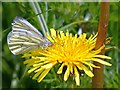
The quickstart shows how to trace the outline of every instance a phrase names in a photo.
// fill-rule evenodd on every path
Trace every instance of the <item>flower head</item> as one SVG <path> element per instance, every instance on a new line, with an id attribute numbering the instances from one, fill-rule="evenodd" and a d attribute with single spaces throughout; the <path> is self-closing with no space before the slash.
<path id="1" fill-rule="evenodd" d="M 80 79 L 79 81 L 80 76 L 79 74 L 79 70 L 83 70 L 89 77 L 93 77 L 94 76 L 92 72 L 92 68 L 100 68 L 99 66 L 95 66 L 92 62 L 93 61 L 109 66 L 111 66 L 111 64 L 102 60 L 103 59 L 111 59 L 110 57 L 103 55 L 98 54 L 102 51 L 101 50 L 106 46 L 104 45 L 97 50 L 93 49 L 95 48 L 96 40 L 97 33 L 95 36 L 91 35 L 87 40 L 87 36 L 85 33 L 81 34 L 78 38 L 76 33 L 75 36 L 72 36 L 72 34 L 67 32 L 64 35 L 63 31 L 61 31 L 58 33 L 53 29 L 51 29 L 51 36 L 49 35 L 47 35 L 47 37 L 53 44 L 53 45 L 48 47 L 45 49 L 39 49 L 32 51 L 30 52 L 32 53 L 27 53 L 22 57 L 27 57 L 31 56 L 31 58 L 27 60 L 24 61 L 24 64 L 26 64 L 31 67 L 29 71 L 28 69 L 28 73 L 34 72 L 35 74 L 33 77 L 33 79 L 37 78 L 38 82 L 42 82 L 41 81 L 47 74 L 55 65 L 60 64 L 60 66 L 57 72 L 57 74 L 62 74 L 63 72 L 63 68 L 66 67 L 67 67 L 64 74 L 64 81 L 66 81 L 70 75 L 71 73 L 75 79 L 76 85 L 80 85 Z"/>

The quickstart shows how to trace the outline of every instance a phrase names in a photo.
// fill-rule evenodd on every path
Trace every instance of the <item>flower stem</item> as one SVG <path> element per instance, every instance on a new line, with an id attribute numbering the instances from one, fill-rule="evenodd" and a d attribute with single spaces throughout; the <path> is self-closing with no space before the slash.
<path id="1" fill-rule="evenodd" d="M 105 44 L 106 36 L 108 27 L 108 23 L 109 9 L 109 4 L 108 0 L 107 1 L 106 3 L 106 0 L 102 0 L 102 2 L 100 14 L 100 19 L 98 29 L 98 34 L 97 38 L 96 45 L 95 49 L 97 50 L 98 49 L 103 45 Z M 93 70 L 94 76 L 92 80 L 92 87 L 95 88 L 103 88 L 104 80 L 104 65 L 103 65 L 99 63 L 95 62 L 93 63 L 97 66 L 100 66 L 102 68 L 98 69 L 94 68 Z M 105 47 L 100 53 L 100 54 L 104 54 Z"/>

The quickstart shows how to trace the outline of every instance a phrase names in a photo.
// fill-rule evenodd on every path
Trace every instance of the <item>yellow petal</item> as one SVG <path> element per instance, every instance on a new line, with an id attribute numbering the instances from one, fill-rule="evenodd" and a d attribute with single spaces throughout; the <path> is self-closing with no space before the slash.
<path id="1" fill-rule="evenodd" d="M 68 78 L 70 73 L 70 67 L 71 66 L 67 65 L 67 69 L 64 75 L 64 80 L 65 82 Z"/>
<path id="2" fill-rule="evenodd" d="M 35 70 L 41 66 L 36 66 L 38 67 L 30 68 L 32 69 L 28 70 L 28 73 L 30 73 L 34 71 Z"/>
<path id="3" fill-rule="evenodd" d="M 77 65 L 77 66 L 79 70 L 83 70 L 83 68 L 81 66 Z"/>
<path id="4" fill-rule="evenodd" d="M 28 57 L 33 55 L 26 53 L 21 57 L 23 58 Z"/>
<path id="5" fill-rule="evenodd" d="M 40 66 L 44 65 L 42 64 L 44 63 L 36 63 L 38 64 L 33 64 L 33 67 Z"/>
<path id="6" fill-rule="evenodd" d="M 70 33 L 70 39 L 72 39 L 72 33 Z"/>
<path id="7" fill-rule="evenodd" d="M 77 39 L 77 34 L 75 34 L 75 39 Z"/>
<path id="8" fill-rule="evenodd" d="M 89 66 L 91 66 L 95 68 L 101 68 L 99 66 L 95 66 L 95 65 L 89 62 L 82 62 L 85 64 Z"/>
<path id="9" fill-rule="evenodd" d="M 110 36 L 108 39 L 107 37 L 105 44 L 109 44 L 112 38 Z"/>
<path id="10" fill-rule="evenodd" d="M 111 47 L 105 48 L 105 51 L 117 48 L 114 46 Z"/>
<path id="11" fill-rule="evenodd" d="M 83 70 L 83 68 L 82 68 L 80 63 L 78 62 L 74 62 L 74 63 L 78 68 L 79 70 Z"/>
<path id="12" fill-rule="evenodd" d="M 27 61 L 26 59 L 23 63 L 25 64 L 30 63 L 32 62 L 33 64 L 35 60 L 33 59 L 29 59 Z"/>
<path id="13" fill-rule="evenodd" d="M 45 69 L 44 68 L 41 68 L 37 69 L 33 72 L 36 72 L 34 73 L 41 72 Z"/>
<path id="14" fill-rule="evenodd" d="M 34 63 L 29 63 L 25 66 L 29 67 L 34 65 Z"/>
<path id="15" fill-rule="evenodd" d="M 56 36 L 56 31 L 54 29 L 50 29 L 51 34 L 52 38 L 55 38 Z"/>
<path id="16" fill-rule="evenodd" d="M 53 65 L 54 64 L 50 63 L 48 64 L 47 64 L 43 66 L 40 67 L 46 69 L 47 69 L 52 67 Z"/>
<path id="17" fill-rule="evenodd" d="M 85 62 L 84 63 L 84 64 L 88 65 L 90 69 L 91 71 L 92 69 L 92 68 L 90 64 L 91 63 Z"/>
<path id="18" fill-rule="evenodd" d="M 38 78 L 38 82 L 42 82 L 41 81 L 47 74 L 50 70 L 51 68 L 44 70 L 40 76 Z"/>
<path id="19" fill-rule="evenodd" d="M 32 79 L 34 79 L 38 77 L 42 71 L 43 70 L 39 71 L 34 75 Z"/>
<path id="20" fill-rule="evenodd" d="M 94 76 L 92 72 L 90 70 L 86 69 L 84 69 L 85 73 L 90 77 L 93 77 Z"/>
<path id="21" fill-rule="evenodd" d="M 46 58 L 44 57 L 33 57 L 36 59 L 41 59 L 39 60 L 37 61 L 45 61 Z"/>
<path id="22" fill-rule="evenodd" d="M 50 29 L 51 33 L 51 36 L 55 43 L 56 42 L 57 42 L 58 37 L 57 39 L 58 34 L 57 36 L 57 31 L 53 30 L 55 29 Z"/>
<path id="23" fill-rule="evenodd" d="M 40 66 L 44 65 L 45 64 L 49 63 L 49 61 L 45 61 L 43 62 L 34 63 L 33 66 L 33 67 Z"/>
<path id="24" fill-rule="evenodd" d="M 92 40 L 96 38 L 98 34 L 97 32 L 96 34 L 92 39 Z"/>
<path id="25" fill-rule="evenodd" d="M 63 70 L 63 67 L 66 65 L 63 63 L 57 72 L 57 74 L 61 74 Z"/>
<path id="26" fill-rule="evenodd" d="M 111 66 L 113 65 L 105 61 L 100 59 L 92 58 L 91 60 L 98 62 L 104 65 Z"/>
<path id="27" fill-rule="evenodd" d="M 103 55 L 96 55 L 93 57 L 97 57 L 105 59 L 111 59 L 111 57 Z"/>
<path id="28" fill-rule="evenodd" d="M 33 66 L 36 60 L 34 59 L 28 59 L 30 60 L 26 60 L 25 59 L 24 64 L 28 64 L 25 66 L 29 67 L 27 66 Z"/>
<path id="29" fill-rule="evenodd" d="M 75 65 L 74 67 L 74 70 L 75 76 L 76 85 L 80 86 L 78 85 L 80 85 L 79 74 L 77 69 Z"/>
<path id="30" fill-rule="evenodd" d="M 106 46 L 105 45 L 101 46 L 98 50 L 92 52 L 94 52 L 94 54 L 96 54 L 100 53 L 103 48 Z"/>
<path id="31" fill-rule="evenodd" d="M 57 62 L 49 62 L 51 63 L 41 66 L 41 68 L 48 69 L 53 67 Z"/>
<path id="32" fill-rule="evenodd" d="M 81 64 L 81 66 L 86 74 L 90 77 L 93 77 L 94 76 L 92 72 L 85 66 Z"/>
<path id="33" fill-rule="evenodd" d="M 48 33 L 46 33 L 47 35 L 47 39 L 51 40 L 50 41 L 54 43 L 54 41 Z"/>
<path id="34" fill-rule="evenodd" d="M 82 40 L 86 39 L 86 33 L 84 33 L 80 35 L 81 39 L 84 39 Z"/>
<path id="35" fill-rule="evenodd" d="M 63 39 L 65 35 L 64 35 L 63 31 L 60 31 L 60 35 L 62 39 Z"/>
<path id="36" fill-rule="evenodd" d="M 87 39 L 91 41 L 93 36 L 92 33 L 91 36 Z"/>
<path id="37" fill-rule="evenodd" d="M 69 33 L 67 29 L 66 36 L 69 36 Z"/>

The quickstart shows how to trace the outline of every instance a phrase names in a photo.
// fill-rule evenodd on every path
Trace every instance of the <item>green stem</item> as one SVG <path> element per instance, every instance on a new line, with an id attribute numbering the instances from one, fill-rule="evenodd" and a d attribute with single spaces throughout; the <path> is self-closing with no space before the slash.
<path id="1" fill-rule="evenodd" d="M 49 32 L 49 31 L 45 20 L 43 14 L 41 14 L 37 16 L 38 20 L 43 32 L 43 33 L 46 38 L 46 32 L 50 33 Z M 30 0 L 31 1 L 30 4 L 33 9 L 36 15 L 37 14 L 42 12 L 40 7 L 38 3 L 39 2 L 34 1 L 36 2 L 33 2 Z"/>
<path id="2" fill-rule="evenodd" d="M 98 36 L 97 37 L 95 49 L 97 50 L 98 49 L 103 45 L 105 44 L 106 37 L 108 26 L 108 22 L 109 8 L 109 2 L 106 2 L 103 0 L 101 7 L 100 15 L 100 19 L 98 29 Z M 98 69 L 94 68 L 93 70 L 94 76 L 92 80 L 92 87 L 95 88 L 103 88 L 104 82 L 104 65 L 100 64 L 101 63 L 94 62 L 94 63 L 96 66 L 100 66 L 102 68 Z M 106 49 L 103 49 L 100 53 L 100 54 L 104 54 L 104 50 Z"/>

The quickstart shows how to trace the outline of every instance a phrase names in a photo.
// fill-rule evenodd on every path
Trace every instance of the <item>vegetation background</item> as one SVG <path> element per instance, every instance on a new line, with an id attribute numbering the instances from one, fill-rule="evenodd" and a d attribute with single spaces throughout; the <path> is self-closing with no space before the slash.
<path id="1" fill-rule="evenodd" d="M 86 74 L 82 74 L 80 78 L 81 80 L 81 85 L 78 87 L 76 86 L 74 81 L 70 81 L 64 82 L 62 77 L 61 76 L 56 74 L 57 70 L 57 67 L 53 68 L 43 80 L 41 83 L 37 83 L 37 81 L 31 79 L 31 75 L 27 75 L 27 70 L 24 64 L 23 63 L 24 59 L 21 58 L 21 55 L 16 55 L 18 56 L 13 55 L 8 48 L 7 41 L 7 37 L 8 33 L 12 30 L 11 28 L 11 24 L 16 15 L 30 20 L 27 20 L 34 26 L 41 32 L 42 32 L 42 30 L 39 24 L 39 22 L 32 8 L 31 7 L 29 2 L 2 2 L 2 53 L 2 87 L 5 88 L 56 88 L 69 88 L 73 87 L 78 88 L 91 88 L 92 86 L 91 81 L 92 83 L 92 78 L 88 77 Z M 101 2 L 79 2 L 81 3 L 75 2 L 45 2 L 39 2 L 39 5 L 43 13 L 48 29 L 53 28 L 57 30 L 61 30 L 65 31 L 68 29 L 73 35 L 77 33 L 81 28 L 81 30 L 89 35 L 97 32 L 98 22 L 99 22 L 100 12 Z M 115 47 L 110 50 L 106 51 L 106 55 L 112 57 L 112 60 L 108 60 L 108 62 L 112 63 L 112 67 L 105 66 L 104 73 L 104 87 L 107 88 L 118 88 L 120 84 L 119 80 L 120 76 L 119 74 L 120 68 L 119 69 L 120 63 L 118 59 L 118 51 L 120 51 L 118 47 L 118 34 L 119 36 L 118 29 L 118 17 L 119 13 L 118 10 L 120 6 L 120 3 L 110 2 L 110 8 L 109 21 L 107 37 L 112 37 L 111 43 L 105 47 L 109 47 L 113 46 Z"/>

